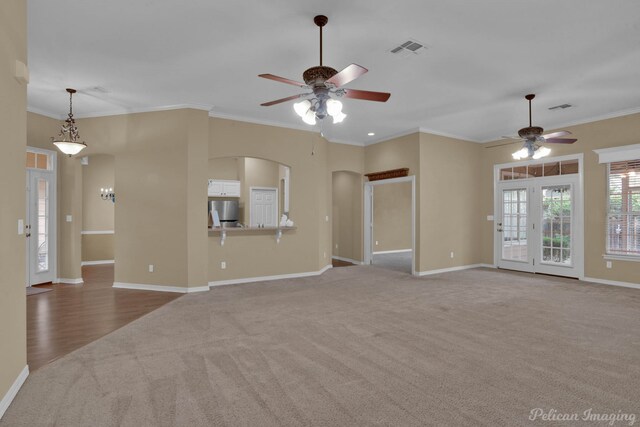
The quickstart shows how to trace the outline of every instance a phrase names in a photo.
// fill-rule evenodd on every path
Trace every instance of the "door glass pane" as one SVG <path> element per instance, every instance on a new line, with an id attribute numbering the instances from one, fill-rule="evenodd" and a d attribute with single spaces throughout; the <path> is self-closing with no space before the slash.
<path id="1" fill-rule="evenodd" d="M 565 265 L 571 265 L 571 241 L 572 212 L 571 185 L 560 185 L 558 186 L 548 186 L 542 187 L 542 216 L 541 221 L 542 243 L 541 247 L 542 251 L 542 262 L 547 263 Z"/>
<path id="2" fill-rule="evenodd" d="M 38 273 L 49 270 L 49 232 L 48 228 L 49 218 L 49 182 L 45 179 L 37 179 L 37 201 L 36 205 L 37 215 L 37 263 L 36 267 Z"/>
<path id="3" fill-rule="evenodd" d="M 502 258 L 506 260 L 523 261 L 528 261 L 527 240 L 527 189 L 515 189 L 513 190 L 503 190 L 502 195 L 503 210 L 502 227 Z"/>

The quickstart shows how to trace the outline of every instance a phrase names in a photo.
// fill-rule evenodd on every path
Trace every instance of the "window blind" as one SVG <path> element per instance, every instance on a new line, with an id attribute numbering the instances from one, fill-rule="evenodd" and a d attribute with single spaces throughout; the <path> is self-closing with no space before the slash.
<path id="1" fill-rule="evenodd" d="M 607 254 L 634 256 L 640 257 L 640 159 L 608 163 L 608 208 L 607 231 Z"/>

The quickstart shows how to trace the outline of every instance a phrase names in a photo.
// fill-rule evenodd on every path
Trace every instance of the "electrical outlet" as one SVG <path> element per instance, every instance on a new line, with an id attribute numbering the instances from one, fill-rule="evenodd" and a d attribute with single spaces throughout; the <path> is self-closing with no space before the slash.
<path id="1" fill-rule="evenodd" d="M 454 259 L 452 258 L 454 258 L 454 253 L 452 250 L 450 253 L 450 258 Z"/>
<path id="2" fill-rule="evenodd" d="M 154 271 L 154 266 L 153 264 L 149 264 L 148 269 L 149 273 L 153 273 Z"/>
<path id="3" fill-rule="evenodd" d="M 72 222 L 72 215 L 66 215 L 66 222 L 70 222 L 68 223 Z"/>
<path id="4" fill-rule="evenodd" d="M 222 270 L 223 269 L 226 269 L 226 262 L 224 261 L 222 261 L 220 266 Z"/>
<path id="5" fill-rule="evenodd" d="M 377 246 L 379 245 L 379 241 L 376 240 L 375 243 L 376 247 Z"/>
<path id="6" fill-rule="evenodd" d="M 325 222 L 329 222 L 329 217 L 327 214 L 325 217 Z"/>
<path id="7" fill-rule="evenodd" d="M 606 267 L 607 269 L 611 269 L 612 267 L 612 263 L 611 261 L 607 261 L 606 263 Z"/>
<path id="8" fill-rule="evenodd" d="M 326 260 L 326 258 L 327 256 L 325 251 L 324 253 L 323 251 L 323 255 Z"/>
<path id="9" fill-rule="evenodd" d="M 337 245 L 336 243 L 335 248 L 338 249 L 338 244 Z"/>

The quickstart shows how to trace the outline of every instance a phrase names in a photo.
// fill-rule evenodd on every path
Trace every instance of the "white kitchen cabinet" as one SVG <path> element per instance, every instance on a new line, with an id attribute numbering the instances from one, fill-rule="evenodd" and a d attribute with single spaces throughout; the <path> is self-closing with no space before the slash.
<path id="1" fill-rule="evenodd" d="M 241 185 L 240 181 L 226 180 L 218 180 L 208 179 L 208 197 L 240 197 L 241 189 Z"/>

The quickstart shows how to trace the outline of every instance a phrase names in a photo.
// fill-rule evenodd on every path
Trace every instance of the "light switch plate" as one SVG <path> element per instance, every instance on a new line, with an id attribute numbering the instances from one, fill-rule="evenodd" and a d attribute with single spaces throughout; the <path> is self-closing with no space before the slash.
<path id="1" fill-rule="evenodd" d="M 494 216 L 492 215 L 488 215 L 487 217 L 487 221 L 492 221 L 494 220 Z"/>
<path id="2" fill-rule="evenodd" d="M 23 219 L 19 219 L 18 222 L 18 235 L 23 235 L 24 233 L 24 221 Z"/>
<path id="3" fill-rule="evenodd" d="M 70 222 L 68 223 L 72 222 L 72 215 L 66 215 L 66 222 Z"/>

